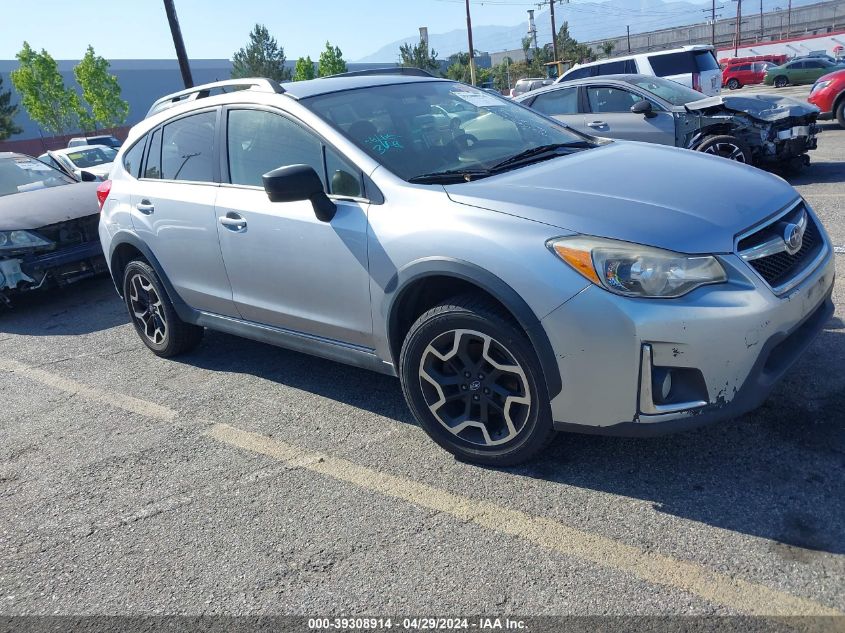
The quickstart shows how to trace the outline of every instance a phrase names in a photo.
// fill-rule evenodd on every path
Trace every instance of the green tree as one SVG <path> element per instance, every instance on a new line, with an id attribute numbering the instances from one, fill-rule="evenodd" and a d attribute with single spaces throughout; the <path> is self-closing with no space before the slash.
<path id="1" fill-rule="evenodd" d="M 315 77 L 315 73 L 314 64 L 309 55 L 307 58 L 300 57 L 296 63 L 293 76 L 293 81 L 298 81 L 314 79 Z"/>
<path id="2" fill-rule="evenodd" d="M 248 44 L 234 53 L 232 60 L 232 69 L 231 74 L 232 78 L 261 77 L 273 79 L 277 81 L 284 81 L 290 78 L 290 72 L 285 66 L 285 55 L 283 47 L 279 46 L 275 38 L 271 37 L 268 30 L 264 25 L 256 24 L 249 36 L 250 40 Z"/>
<path id="3" fill-rule="evenodd" d="M 13 120 L 18 110 L 18 105 L 11 105 L 11 90 L 3 91 L 3 79 L 0 75 L 0 140 L 4 140 L 13 135 L 21 133 L 22 129 L 14 124 Z"/>
<path id="4" fill-rule="evenodd" d="M 449 65 L 446 71 L 446 77 L 453 80 L 467 83 L 471 83 L 471 71 L 469 63 L 470 59 L 468 53 L 460 52 L 449 57 Z"/>
<path id="5" fill-rule="evenodd" d="M 429 49 L 422 41 L 416 45 L 412 45 L 408 43 L 402 45 L 399 49 L 402 67 L 413 67 L 425 70 L 438 72 L 440 67 L 436 58 L 436 53 L 433 49 Z"/>
<path id="6" fill-rule="evenodd" d="M 73 90 L 66 88 L 55 61 L 44 49 L 39 54 L 25 41 L 22 49 L 16 56 L 19 62 L 19 67 L 11 73 L 12 83 L 21 97 L 21 103 L 31 119 L 49 132 L 62 134 L 75 128 L 77 123 L 77 117 L 80 106 L 77 94 Z"/>
<path id="7" fill-rule="evenodd" d="M 347 66 L 342 56 L 342 51 L 336 46 L 333 47 L 327 40 L 325 49 L 320 55 L 318 62 L 318 77 L 324 77 L 347 72 Z"/>
<path id="8" fill-rule="evenodd" d="M 79 118 L 81 126 L 87 131 L 99 127 L 112 127 L 123 124 L 126 120 L 129 110 L 129 104 L 121 98 L 121 88 L 115 76 L 109 73 L 110 63 L 102 57 L 95 54 L 93 47 L 89 45 L 84 57 L 74 69 L 74 74 L 77 81 L 82 90 L 82 98 L 89 108 L 79 107 Z"/>
<path id="9" fill-rule="evenodd" d="M 610 41 L 606 41 L 599 45 L 605 57 L 610 57 L 615 47 L 615 43 Z"/>

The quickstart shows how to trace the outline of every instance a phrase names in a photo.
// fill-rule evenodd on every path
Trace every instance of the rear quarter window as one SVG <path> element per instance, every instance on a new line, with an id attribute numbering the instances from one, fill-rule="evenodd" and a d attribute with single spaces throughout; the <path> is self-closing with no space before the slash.
<path id="1" fill-rule="evenodd" d="M 660 77 L 697 73 L 719 69 L 718 63 L 711 51 L 706 50 L 702 51 L 687 51 L 649 56 L 649 61 L 655 74 Z"/>
<path id="2" fill-rule="evenodd" d="M 125 169 L 132 177 L 136 178 L 139 176 L 146 138 L 146 136 L 140 139 L 135 145 L 124 154 L 123 161 L 123 165 Z"/>

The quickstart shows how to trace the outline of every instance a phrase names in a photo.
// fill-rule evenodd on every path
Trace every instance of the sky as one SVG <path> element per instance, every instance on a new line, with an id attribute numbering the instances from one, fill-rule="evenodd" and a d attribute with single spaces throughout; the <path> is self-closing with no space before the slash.
<path id="1" fill-rule="evenodd" d="M 354 61 L 395 40 L 417 34 L 419 26 L 427 26 L 433 34 L 467 27 L 464 0 L 174 0 L 188 53 L 191 58 L 228 58 L 247 41 L 249 32 L 256 23 L 263 23 L 283 47 L 289 60 L 308 55 L 316 61 L 327 40 L 340 47 L 346 61 Z M 98 54 L 108 59 L 163 59 L 175 57 L 162 0 L 38 0 L 34 3 L 17 0 L 0 0 L 0 59 L 13 59 L 25 39 L 37 50 L 44 48 L 56 59 L 80 59 L 89 43 Z M 471 0 L 473 25 L 514 25 L 526 20 L 526 10 L 537 5 L 527 0 Z"/>

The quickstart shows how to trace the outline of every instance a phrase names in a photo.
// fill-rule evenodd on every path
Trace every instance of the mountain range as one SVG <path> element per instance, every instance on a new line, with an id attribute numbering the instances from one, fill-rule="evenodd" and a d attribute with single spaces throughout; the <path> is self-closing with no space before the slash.
<path id="1" fill-rule="evenodd" d="M 624 35 L 628 25 L 632 34 L 704 22 L 709 18 L 711 2 L 666 1 L 662 0 L 607 0 L 603 2 L 572 2 L 556 5 L 555 13 L 558 29 L 564 21 L 568 22 L 571 35 L 579 41 L 587 42 Z M 512 26 L 478 25 L 473 28 L 474 47 L 479 51 L 490 52 L 519 49 L 528 31 L 528 20 Z M 429 44 L 441 60 L 455 53 L 465 51 L 467 47 L 466 29 L 456 29 L 445 33 L 429 34 Z M 405 43 L 417 44 L 420 35 L 415 34 L 390 43 L 371 54 L 356 61 L 363 62 L 394 62 L 398 60 L 400 46 Z M 551 41 L 551 28 L 548 10 L 535 11 L 535 21 L 540 45 Z M 735 10 L 735 4 L 726 0 L 716 2 L 717 17 L 730 17 Z M 770 11 L 786 3 L 782 0 L 763 0 L 763 11 Z M 744 12 L 758 13 L 761 4 L 755 1 L 743 5 Z M 813 4 L 819 0 L 792 0 L 792 7 Z"/>

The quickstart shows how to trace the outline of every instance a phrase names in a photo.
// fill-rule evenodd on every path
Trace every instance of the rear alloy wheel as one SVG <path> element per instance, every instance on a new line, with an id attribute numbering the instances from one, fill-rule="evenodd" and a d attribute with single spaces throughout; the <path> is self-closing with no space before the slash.
<path id="1" fill-rule="evenodd" d="M 158 356 L 171 357 L 195 348 L 201 340 L 204 332 L 203 328 L 182 321 L 176 313 L 154 269 L 146 261 L 134 260 L 127 265 L 124 271 L 123 295 L 132 323 L 145 345 Z"/>
<path id="2" fill-rule="evenodd" d="M 774 86 L 778 88 L 783 88 L 789 85 L 789 79 L 785 76 L 779 76 L 774 79 Z"/>
<path id="3" fill-rule="evenodd" d="M 751 152 L 747 145 L 742 141 L 736 137 L 728 135 L 715 135 L 706 137 L 697 147 L 697 151 L 726 158 L 740 163 L 751 164 Z"/>
<path id="4" fill-rule="evenodd" d="M 727 87 L 731 90 L 735 90 L 740 88 L 741 86 L 740 82 L 735 78 L 730 78 L 727 83 Z"/>
<path id="5" fill-rule="evenodd" d="M 461 459 L 494 466 L 510 466 L 529 459 L 547 444 L 553 433 L 549 403 L 536 355 L 524 334 L 497 305 L 481 297 L 469 296 L 450 300 L 422 315 L 412 327 L 403 347 L 400 359 L 402 385 L 409 405 L 425 431 L 441 446 Z"/>
<path id="6" fill-rule="evenodd" d="M 839 124 L 843 128 L 845 128 L 845 96 L 840 98 L 839 102 L 835 110 L 835 116 Z"/>

